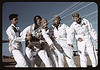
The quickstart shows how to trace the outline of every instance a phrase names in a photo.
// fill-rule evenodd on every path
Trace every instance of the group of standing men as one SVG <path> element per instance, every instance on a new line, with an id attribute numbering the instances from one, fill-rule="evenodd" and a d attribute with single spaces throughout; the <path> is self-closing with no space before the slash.
<path id="1" fill-rule="evenodd" d="M 46 26 L 48 25 L 48 21 L 45 19 L 43 19 L 38 15 L 34 17 L 34 24 L 31 25 L 27 27 L 21 32 L 20 31 L 19 27 L 16 26 L 16 25 L 18 22 L 18 14 L 13 14 L 9 15 L 9 18 L 12 24 L 9 26 L 6 32 L 8 36 L 9 42 L 9 50 L 12 54 L 14 58 L 17 63 L 15 67 L 32 67 L 33 59 L 33 51 L 37 52 L 34 60 L 34 67 L 40 67 L 42 60 L 45 65 L 45 67 L 53 67 L 53 66 L 51 63 L 50 59 L 53 61 L 54 67 L 64 67 L 65 65 L 64 56 L 67 62 L 69 67 L 76 67 L 75 62 L 74 64 L 73 50 L 72 52 L 73 44 L 73 40 L 75 36 L 77 44 L 77 45 L 79 52 L 78 52 L 80 56 L 80 63 L 81 67 L 87 67 L 87 60 L 85 55 L 85 51 L 87 51 L 91 60 L 92 64 L 92 67 L 96 67 L 98 62 L 97 53 L 96 55 L 95 50 L 89 34 L 90 33 L 93 38 L 98 42 L 97 35 L 95 31 L 92 27 L 91 23 L 86 19 L 81 17 L 76 11 L 74 14 L 73 12 L 72 18 L 74 21 L 70 27 L 69 27 L 65 24 L 60 22 L 61 20 L 61 18 L 57 15 L 56 14 L 53 18 L 53 25 L 49 28 Z M 26 48 L 25 55 L 22 54 L 22 46 L 21 42 L 22 42 L 25 41 Z M 57 57 L 58 55 L 58 59 Z"/>

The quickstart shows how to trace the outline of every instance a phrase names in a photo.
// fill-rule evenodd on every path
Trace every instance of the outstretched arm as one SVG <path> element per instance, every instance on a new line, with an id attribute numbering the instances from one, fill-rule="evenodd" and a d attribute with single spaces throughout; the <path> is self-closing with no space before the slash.
<path id="1" fill-rule="evenodd" d="M 53 45 L 53 43 L 49 36 L 46 32 L 45 29 L 42 29 L 42 34 L 44 38 L 49 45 L 51 50 L 54 49 L 55 49 Z"/>

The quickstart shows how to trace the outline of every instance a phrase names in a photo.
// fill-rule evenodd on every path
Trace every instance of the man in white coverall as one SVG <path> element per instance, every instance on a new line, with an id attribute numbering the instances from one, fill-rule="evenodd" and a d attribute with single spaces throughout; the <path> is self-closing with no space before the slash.
<path id="1" fill-rule="evenodd" d="M 87 19 L 83 18 L 80 17 L 79 13 L 75 12 L 72 16 L 72 18 L 74 21 L 70 27 L 70 32 L 68 36 L 69 39 L 67 40 L 69 40 L 68 43 L 68 44 L 72 46 L 72 42 L 74 37 L 74 32 L 76 32 L 75 39 L 76 37 L 78 49 L 79 50 L 80 60 L 81 67 L 87 67 L 87 60 L 85 55 L 85 51 L 87 51 L 89 56 L 92 63 L 92 66 L 95 67 L 97 66 L 97 60 L 96 62 L 97 56 L 97 54 L 95 54 L 95 50 L 93 44 L 91 40 L 90 35 L 92 36 L 94 40 L 96 40 L 98 43 L 97 35 L 94 29 L 93 29 L 91 24 Z M 90 34 L 89 36 L 89 32 Z"/>
<path id="2" fill-rule="evenodd" d="M 9 48 L 10 54 L 11 52 L 14 58 L 17 63 L 15 67 L 28 67 L 27 63 L 22 53 L 22 46 L 21 41 L 19 37 L 20 37 L 20 31 L 18 26 L 15 25 L 18 24 L 18 17 L 17 19 L 18 15 L 19 14 L 12 14 L 8 16 L 10 17 L 9 18 L 12 24 L 7 28 L 6 32 L 8 36 L 9 42 Z"/>
<path id="3" fill-rule="evenodd" d="M 76 67 L 75 63 L 74 63 L 74 59 L 73 59 L 73 51 L 72 51 L 72 47 L 67 44 L 67 35 L 69 31 L 69 27 L 66 24 L 62 24 L 60 22 L 61 20 L 61 18 L 57 15 L 54 16 L 53 21 L 55 23 L 52 26 L 53 27 L 53 36 L 52 36 L 52 39 L 56 40 L 54 41 L 54 44 L 58 48 L 59 45 L 62 48 L 63 51 L 63 53 L 61 51 L 62 55 L 59 55 L 58 52 L 57 55 L 58 55 L 58 64 L 59 64 L 59 67 L 64 67 L 64 56 L 65 56 L 66 60 L 67 61 L 69 67 Z M 58 49 L 58 50 L 61 50 L 61 49 Z M 63 56 L 63 55 L 65 55 Z"/>
<path id="4" fill-rule="evenodd" d="M 48 44 L 47 44 L 43 46 L 45 46 L 44 50 L 45 49 L 46 50 L 48 55 L 51 59 L 54 65 L 54 67 L 58 67 L 57 57 L 56 56 L 54 51 L 56 50 L 51 50 Z M 43 31 L 44 29 L 49 36 L 49 28 L 46 26 L 49 24 L 47 20 L 46 19 L 42 19 L 42 24 L 41 22 L 42 29 Z M 42 61 L 39 57 L 38 55 L 36 56 L 35 57 L 35 67 L 40 67 Z M 55 47 L 54 46 L 54 48 L 55 48 Z"/>
<path id="5" fill-rule="evenodd" d="M 26 37 L 27 34 L 28 35 L 37 36 L 37 38 L 40 38 L 41 36 L 42 34 L 44 39 L 45 38 L 46 41 L 49 45 L 52 50 L 54 49 L 53 44 L 51 40 L 47 34 L 46 34 L 45 30 L 42 30 L 42 32 L 40 27 L 41 25 L 41 20 L 42 20 L 40 16 L 39 17 L 38 15 L 34 17 L 34 24 L 31 25 L 25 28 L 21 33 L 21 36 L 24 40 L 26 38 L 27 40 L 31 40 L 31 36 Z M 41 59 L 44 63 L 46 67 L 52 67 L 52 65 L 47 55 L 47 53 L 44 49 L 44 46 L 38 46 L 40 47 L 32 46 L 33 47 L 28 48 L 30 47 L 26 47 L 26 52 L 25 57 L 30 68 L 32 66 L 33 58 L 33 54 L 34 48 L 35 50 Z M 33 52 L 31 48 L 34 47 Z M 34 43 L 36 41 L 32 42 Z M 36 39 L 32 39 L 34 40 Z M 40 41 L 39 40 L 39 42 L 40 42 Z M 42 42 L 42 41 L 41 40 L 41 42 Z"/>

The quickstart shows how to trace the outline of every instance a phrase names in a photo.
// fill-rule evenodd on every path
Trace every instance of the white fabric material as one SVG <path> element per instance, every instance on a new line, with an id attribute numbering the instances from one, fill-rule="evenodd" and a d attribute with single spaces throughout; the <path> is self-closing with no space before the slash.
<path id="1" fill-rule="evenodd" d="M 49 59 L 45 50 L 40 50 L 38 53 L 39 56 L 44 63 L 46 67 L 52 67 L 51 63 Z M 30 48 L 27 47 L 26 50 L 26 56 L 29 57 L 25 59 L 30 61 L 27 62 L 29 63 L 27 64 L 31 66 L 32 65 L 31 62 L 33 61 L 31 57 L 33 56 Z M 22 38 L 25 39 L 26 35 L 26 34 L 30 32 L 30 27 L 32 26 L 29 26 L 25 28 L 21 33 Z M 46 31 L 41 30 L 43 31 L 42 34 L 48 44 L 51 45 L 52 43 L 53 42 L 48 40 L 50 40 L 49 37 L 45 32 Z M 33 24 L 32 27 L 32 34 L 35 35 L 36 34 L 34 30 L 35 24 Z"/>
<path id="2" fill-rule="evenodd" d="M 67 45 L 67 41 L 65 40 L 60 40 L 56 42 L 60 45 L 61 48 L 62 46 L 62 49 L 64 52 L 68 57 L 65 56 L 67 62 L 69 67 L 76 67 L 75 62 L 74 64 L 73 54 L 72 47 L 71 47 Z M 58 55 L 59 63 L 59 67 L 62 66 L 60 67 L 64 66 L 64 58 L 63 54 L 61 55 L 62 54 Z M 70 57 L 72 59 L 67 58 Z M 57 46 L 56 44 L 55 46 Z M 59 53 L 58 51 L 57 53 Z M 60 56 L 60 60 L 59 58 Z M 62 57 L 62 58 L 61 59 L 61 57 Z"/>
<path id="3" fill-rule="evenodd" d="M 45 40 L 49 45 L 53 44 L 52 40 L 50 39 L 49 34 L 48 36 L 45 30 L 46 29 L 42 29 L 42 34 L 45 39 Z"/>
<path id="4" fill-rule="evenodd" d="M 18 31 L 19 29 L 19 27 L 15 27 L 12 23 L 7 29 L 6 32 L 8 36 L 8 37 L 10 40 L 14 40 L 16 43 L 21 42 L 23 41 L 21 37 L 18 36 L 18 33 L 20 32 L 14 32 L 13 28 L 12 27 L 12 26 L 16 28 Z"/>
<path id="5" fill-rule="evenodd" d="M 26 47 L 25 56 L 25 58 L 29 67 L 32 67 L 33 59 L 33 52 L 30 48 Z"/>
<path id="6" fill-rule="evenodd" d="M 9 42 L 9 51 L 11 54 L 12 50 L 21 48 L 22 47 L 21 40 L 22 42 L 21 37 L 17 36 L 19 32 L 15 32 L 12 27 L 12 26 L 16 28 L 18 31 L 19 29 L 19 27 L 15 27 L 12 23 L 7 29 L 6 32 L 8 36 Z"/>
<path id="7" fill-rule="evenodd" d="M 85 55 L 85 51 L 87 51 L 89 56 L 92 63 L 92 67 L 96 67 L 97 65 L 97 59 L 96 61 L 97 56 L 96 58 L 97 54 L 95 54 L 94 47 L 91 41 L 92 40 L 84 40 L 86 41 L 78 42 L 78 49 L 82 52 L 78 55 L 80 55 L 80 61 L 81 67 L 87 67 L 87 60 Z"/>
<path id="8" fill-rule="evenodd" d="M 44 45 L 44 49 L 45 49 L 48 55 L 51 59 L 54 65 L 54 67 L 58 67 L 57 56 L 56 58 L 55 51 L 50 51 L 50 46 L 49 45 L 53 44 L 52 40 L 48 37 L 50 36 L 46 34 L 49 33 L 49 30 L 45 31 L 46 30 L 42 29 L 42 34 L 45 39 L 46 40 L 48 44 Z M 41 60 L 38 55 L 36 55 L 35 60 L 35 67 L 40 67 L 41 63 Z"/>
<path id="9" fill-rule="evenodd" d="M 22 47 L 21 40 L 22 42 L 20 35 L 19 37 L 20 32 L 19 32 L 19 27 L 15 27 L 12 23 L 7 29 L 6 32 L 8 36 L 9 42 L 9 52 L 12 53 L 12 54 L 14 58 L 17 63 L 18 64 L 14 67 L 28 67 L 27 63 L 23 55 L 22 51 Z M 18 31 L 15 32 L 13 28 L 13 27 L 17 29 L 15 30 L 18 30 Z"/>
<path id="10" fill-rule="evenodd" d="M 53 51 L 50 51 L 50 47 L 47 45 L 46 47 L 46 44 L 44 49 L 46 50 L 46 51 L 48 55 L 52 61 L 54 65 L 54 67 L 58 67 L 57 56 L 56 58 L 55 51 L 51 50 Z M 38 55 L 36 55 L 35 58 L 35 67 L 40 67 L 42 61 Z"/>
<path id="11" fill-rule="evenodd" d="M 52 65 L 47 55 L 47 52 L 44 50 L 40 50 L 38 53 L 39 56 L 47 68 L 48 67 L 52 67 Z M 29 68 L 30 67 L 32 66 L 33 58 L 33 54 L 32 56 L 33 53 L 30 48 L 27 47 L 26 50 L 27 50 L 25 55 L 27 55 L 25 57 L 28 63 L 29 66 L 30 64 Z M 35 63 L 38 62 L 37 60 Z M 28 58 L 27 59 L 27 57 L 28 57 Z"/>
<path id="12" fill-rule="evenodd" d="M 21 52 L 22 51 L 17 50 L 13 50 L 12 53 L 14 58 L 17 63 L 17 66 L 15 67 L 28 67 L 27 63 L 24 57 Z"/>
<path id="13" fill-rule="evenodd" d="M 64 24 L 60 24 L 58 27 L 58 31 L 55 26 L 54 29 L 54 35 L 56 38 L 57 39 L 61 39 L 65 38 L 66 39 L 69 28 L 68 26 Z"/>
<path id="14" fill-rule="evenodd" d="M 62 47 L 57 44 L 59 43 L 54 42 L 55 48 L 54 53 L 55 51 L 56 56 L 58 56 L 58 67 L 64 67 L 65 66 L 64 62 L 65 64 L 64 59 L 64 55 L 60 52 L 62 52 L 61 48 Z"/>
<path id="15" fill-rule="evenodd" d="M 41 50 L 38 52 L 38 56 L 39 55 L 41 59 L 44 63 L 46 67 L 52 67 L 52 65 L 49 58 L 48 59 L 47 52 L 45 50 Z"/>
<path id="16" fill-rule="evenodd" d="M 53 44 L 53 43 L 49 37 L 44 29 L 41 29 L 42 33 L 43 36 L 46 41 L 49 45 Z M 20 35 L 21 35 L 22 40 L 25 40 L 26 34 L 30 32 L 30 28 L 31 26 L 26 27 L 23 31 L 22 31 Z M 32 34 L 35 35 L 34 29 L 35 25 L 34 23 L 32 26 L 32 27 L 33 31 L 32 29 Z"/>
<path id="17" fill-rule="evenodd" d="M 52 50 L 51 52 L 49 47 L 48 45 L 47 51 L 46 49 L 48 55 L 51 59 L 54 65 L 54 67 L 58 67 L 57 56 L 56 58 L 55 51 Z"/>
<path id="18" fill-rule="evenodd" d="M 20 34 L 20 35 L 23 41 L 24 40 L 25 42 L 26 34 L 30 32 L 31 24 L 30 26 L 26 27 Z M 33 26 L 32 29 L 34 29 L 35 25 L 34 23 L 32 26 Z"/>
<path id="19" fill-rule="evenodd" d="M 97 66 L 97 54 L 95 54 L 95 52 L 93 44 L 90 38 L 90 36 L 91 35 L 95 41 L 97 39 L 97 35 L 93 28 L 92 27 L 91 23 L 86 19 L 83 18 L 81 24 L 78 24 L 75 22 L 74 21 L 70 27 L 70 31 L 68 35 L 68 44 L 72 44 L 75 32 L 77 34 L 75 36 L 76 40 L 78 40 L 78 38 L 82 38 L 84 40 L 81 42 L 77 41 L 77 44 L 78 48 L 78 50 L 82 53 L 79 53 L 80 57 L 80 61 L 81 67 L 87 67 L 87 60 L 85 56 L 85 50 L 88 52 L 90 59 L 92 63 L 93 68 L 94 67 Z M 90 34 L 89 36 L 89 32 Z"/>
<path id="20" fill-rule="evenodd" d="M 95 30 L 93 28 L 91 24 L 87 19 L 83 18 L 81 24 L 78 24 L 75 22 L 74 21 L 70 27 L 70 30 L 68 34 L 68 42 L 67 40 L 68 44 L 70 43 L 71 45 L 74 37 L 74 33 L 76 32 L 76 35 L 75 36 L 77 40 L 79 37 L 83 39 L 89 39 L 91 34 L 91 36 L 92 36 L 95 41 L 97 39 L 97 35 Z M 90 32 L 90 36 L 89 34 Z"/>
<path id="21" fill-rule="evenodd" d="M 76 65 L 74 64 L 74 60 L 73 60 L 73 51 L 72 51 L 72 48 L 67 45 L 67 35 L 69 31 L 69 27 L 67 25 L 64 24 L 61 24 L 58 26 L 58 30 L 56 29 L 56 27 L 54 27 L 54 35 L 56 37 L 56 40 L 59 45 L 58 46 L 60 45 L 60 47 L 62 47 L 63 50 L 67 56 L 68 55 L 71 59 L 70 59 L 68 57 L 65 57 L 68 63 L 68 65 L 69 67 L 76 67 Z M 64 58 L 63 58 L 63 55 L 62 58 L 60 56 L 62 55 L 59 56 L 58 54 L 58 59 L 59 59 L 59 62 L 58 63 L 59 63 L 59 67 L 61 66 L 62 67 L 64 66 Z M 55 45 L 56 47 L 57 45 Z M 58 49 L 58 50 L 60 50 Z M 59 57 L 60 57 L 60 58 Z"/>

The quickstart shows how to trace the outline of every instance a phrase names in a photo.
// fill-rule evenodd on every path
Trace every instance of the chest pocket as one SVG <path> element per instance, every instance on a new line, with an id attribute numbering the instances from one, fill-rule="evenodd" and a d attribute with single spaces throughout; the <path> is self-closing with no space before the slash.
<path id="1" fill-rule="evenodd" d="M 84 23 L 81 25 L 76 24 L 75 29 L 76 32 L 79 33 L 83 33 L 88 31 L 88 25 L 85 23 Z"/>
<path id="2" fill-rule="evenodd" d="M 88 30 L 88 25 L 85 23 L 83 23 L 82 28 L 83 32 L 89 31 Z"/>
<path id="3" fill-rule="evenodd" d="M 81 28 L 82 30 L 81 25 L 77 24 L 76 24 L 74 28 L 76 32 L 80 32 Z"/>
<path id="4" fill-rule="evenodd" d="M 61 31 L 60 31 L 62 35 L 65 35 L 66 33 L 66 29 L 64 28 L 63 27 Z"/>

